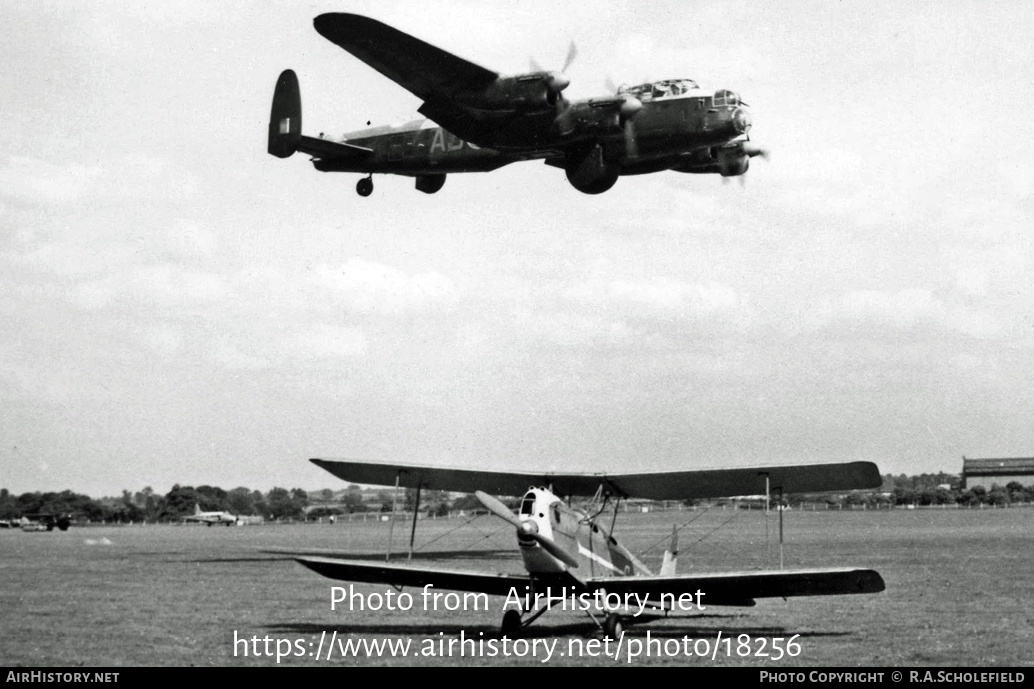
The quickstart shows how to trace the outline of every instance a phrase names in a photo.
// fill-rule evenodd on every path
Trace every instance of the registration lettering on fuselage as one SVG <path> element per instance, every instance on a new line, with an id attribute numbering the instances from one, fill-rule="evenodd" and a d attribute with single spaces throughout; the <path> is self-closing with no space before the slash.
<path id="1" fill-rule="evenodd" d="M 457 136 L 441 128 L 435 129 L 433 140 L 429 150 L 432 155 L 437 151 L 443 152 L 450 151 L 458 151 L 462 149 L 466 146 L 477 151 L 478 147 L 471 143 L 461 139 Z"/>

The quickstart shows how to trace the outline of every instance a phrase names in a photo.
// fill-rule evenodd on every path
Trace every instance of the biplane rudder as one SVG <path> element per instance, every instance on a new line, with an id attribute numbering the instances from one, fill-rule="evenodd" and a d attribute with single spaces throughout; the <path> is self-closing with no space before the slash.
<path id="1" fill-rule="evenodd" d="M 268 153 L 281 159 L 289 157 L 297 150 L 301 140 L 302 122 L 300 90 L 297 77 L 293 70 L 287 69 L 279 76 L 274 93 L 269 124 Z"/>

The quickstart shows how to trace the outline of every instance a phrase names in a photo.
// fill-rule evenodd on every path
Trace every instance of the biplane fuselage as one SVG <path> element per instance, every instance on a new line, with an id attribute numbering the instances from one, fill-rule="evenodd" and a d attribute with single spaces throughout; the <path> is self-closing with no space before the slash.
<path id="1" fill-rule="evenodd" d="M 523 524 L 533 523 L 539 533 L 555 542 L 578 562 L 575 571 L 584 576 L 634 575 L 634 564 L 614 538 L 600 526 L 589 520 L 584 512 L 568 507 L 560 498 L 543 488 L 533 488 L 526 493 L 522 500 L 518 517 Z M 536 541 L 522 536 L 518 529 L 518 543 L 525 567 L 529 574 L 535 576 L 547 576 L 566 572 L 571 568 L 548 552 Z"/>

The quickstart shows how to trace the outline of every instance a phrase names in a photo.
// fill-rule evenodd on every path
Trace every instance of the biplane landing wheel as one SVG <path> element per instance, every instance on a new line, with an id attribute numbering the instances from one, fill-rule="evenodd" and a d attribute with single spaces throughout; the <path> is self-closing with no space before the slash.
<path id="1" fill-rule="evenodd" d="M 624 624 L 621 616 L 616 613 L 609 613 L 605 621 L 603 629 L 606 637 L 616 640 L 622 636 Z"/>
<path id="2" fill-rule="evenodd" d="M 503 635 L 511 639 L 518 638 L 521 634 L 522 625 L 521 622 L 521 614 L 516 610 L 511 609 L 506 612 L 503 617 L 501 629 Z"/>
<path id="3" fill-rule="evenodd" d="M 359 195 L 363 197 L 367 197 L 371 195 L 373 191 L 373 182 L 371 177 L 367 177 L 359 180 L 356 186 L 356 190 Z"/>

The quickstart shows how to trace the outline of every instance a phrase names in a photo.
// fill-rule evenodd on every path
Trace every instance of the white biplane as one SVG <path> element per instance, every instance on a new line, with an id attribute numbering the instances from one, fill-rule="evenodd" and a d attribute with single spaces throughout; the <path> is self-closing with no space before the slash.
<path id="1" fill-rule="evenodd" d="M 312 459 L 313 463 L 348 482 L 417 489 L 410 545 L 411 552 L 421 489 L 473 492 L 487 510 L 514 526 L 526 574 L 509 575 L 415 567 L 409 564 L 380 563 L 314 556 L 295 556 L 296 561 L 327 577 L 345 581 L 454 590 L 520 598 L 526 602 L 535 601 L 537 592 L 558 591 L 577 600 L 616 594 L 621 600 L 631 598 L 661 615 L 687 609 L 674 604 L 691 596 L 697 605 L 752 606 L 757 598 L 876 593 L 886 588 L 880 575 L 872 569 L 835 568 L 676 574 L 676 535 L 659 572 L 655 574 L 615 538 L 599 521 L 609 501 L 615 499 L 614 518 L 620 499 L 678 500 L 753 495 L 826 492 L 878 488 L 882 482 L 876 465 L 868 462 L 632 473 L 628 474 L 502 472 L 378 462 Z M 512 639 L 549 608 L 518 603 L 519 609 L 507 609 L 502 622 L 502 633 Z M 585 610 L 610 638 L 617 638 L 630 617 L 614 611 L 595 616 L 590 605 L 576 609 Z M 517 515 L 486 491 L 499 495 L 523 495 Z M 560 497 L 592 496 L 594 508 L 579 511 Z"/>

